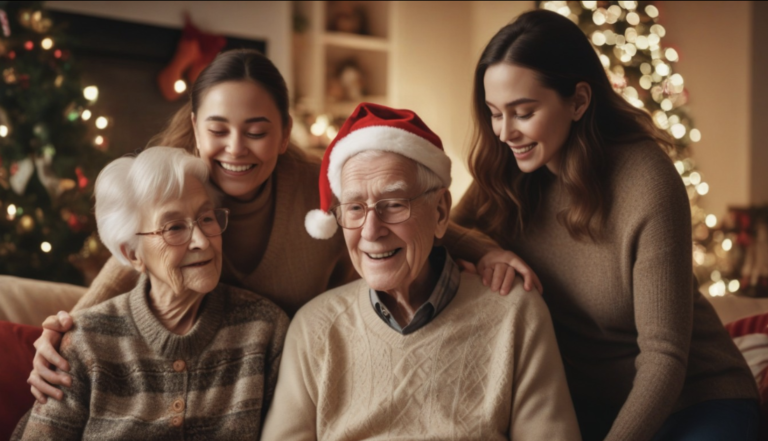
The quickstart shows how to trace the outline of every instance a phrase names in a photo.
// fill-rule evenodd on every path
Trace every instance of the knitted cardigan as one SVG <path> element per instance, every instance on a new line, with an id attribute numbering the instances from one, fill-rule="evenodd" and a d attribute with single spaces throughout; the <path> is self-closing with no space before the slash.
<path id="1" fill-rule="evenodd" d="M 196 323 L 186 335 L 176 335 L 165 329 L 149 309 L 147 278 L 143 276 L 135 289 L 92 308 L 74 313 L 74 328 L 63 337 L 61 352 L 71 365 L 72 386 L 66 389 L 62 401 L 50 400 L 44 405 L 37 403 L 17 427 L 13 440 L 69 440 L 144 439 L 163 440 L 256 439 L 260 431 L 262 418 L 273 396 L 288 319 L 285 313 L 271 302 L 250 292 L 221 284 L 204 298 Z"/>

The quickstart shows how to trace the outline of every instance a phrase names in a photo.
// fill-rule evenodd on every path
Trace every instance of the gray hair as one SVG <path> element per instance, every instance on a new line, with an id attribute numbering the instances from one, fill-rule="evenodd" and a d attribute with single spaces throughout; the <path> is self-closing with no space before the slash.
<path id="1" fill-rule="evenodd" d="M 191 176 L 199 180 L 211 196 L 215 194 L 208 181 L 209 171 L 204 161 L 179 148 L 171 147 L 150 147 L 135 156 L 126 156 L 112 161 L 100 172 L 95 183 L 95 211 L 98 233 L 102 242 L 121 263 L 128 266 L 129 262 L 119 249 L 124 245 L 130 250 L 136 250 L 138 245 L 137 233 L 140 226 L 142 212 L 146 207 L 163 203 L 182 196 L 186 176 Z"/>
<path id="2" fill-rule="evenodd" d="M 388 153 L 396 154 L 407 160 L 412 161 L 417 165 L 417 172 L 416 179 L 418 188 L 420 188 L 422 192 L 443 188 L 445 186 L 439 176 L 432 170 L 420 163 L 397 153 L 378 150 L 366 150 L 351 156 L 373 161 Z"/>

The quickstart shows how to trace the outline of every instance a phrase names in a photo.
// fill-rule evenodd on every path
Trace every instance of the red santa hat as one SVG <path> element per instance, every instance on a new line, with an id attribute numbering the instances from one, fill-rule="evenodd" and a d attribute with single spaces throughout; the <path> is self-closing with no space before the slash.
<path id="1" fill-rule="evenodd" d="M 371 150 L 396 153 L 416 161 L 434 172 L 442 181 L 445 187 L 451 186 L 451 162 L 443 149 L 441 141 L 413 111 L 397 109 L 370 103 L 361 103 L 343 125 L 327 149 L 322 160 L 319 182 L 320 200 L 320 208 L 312 210 L 305 217 L 305 227 L 311 236 L 318 239 L 328 239 L 334 235 L 338 227 L 333 213 L 329 212 L 334 195 L 339 199 L 341 192 L 341 170 L 348 159 L 360 152 Z"/>

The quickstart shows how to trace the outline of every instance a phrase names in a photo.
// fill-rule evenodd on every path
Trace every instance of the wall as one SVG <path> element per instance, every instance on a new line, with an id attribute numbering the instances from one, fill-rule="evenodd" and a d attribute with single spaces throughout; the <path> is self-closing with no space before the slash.
<path id="1" fill-rule="evenodd" d="M 725 214 L 729 205 L 746 205 L 750 203 L 750 175 L 751 135 L 750 131 L 751 27 L 751 2 L 659 2 L 660 18 L 668 33 L 662 42 L 677 49 L 681 57 L 674 69 L 684 77 L 690 96 L 689 102 L 691 115 L 702 134 L 702 141 L 693 145 L 693 155 L 705 181 L 710 184 L 710 192 L 700 200 L 700 206 L 719 217 Z"/>
<path id="2" fill-rule="evenodd" d="M 183 27 L 183 12 L 188 11 L 194 23 L 204 31 L 244 38 L 263 39 L 267 40 L 267 51 L 270 58 L 286 78 L 287 83 L 291 85 L 290 52 L 292 25 L 290 2 L 275 2 L 265 1 L 243 2 L 230 1 L 208 2 L 181 1 L 177 2 L 165 1 L 138 2 L 130 1 L 91 2 L 87 1 L 54 1 L 45 3 L 51 9 L 156 25 L 179 28 Z"/>
<path id="3" fill-rule="evenodd" d="M 752 115 L 751 140 L 751 162 L 750 199 L 753 204 L 768 204 L 768 4 L 764 2 L 752 2 L 752 54 L 751 90 L 752 96 L 751 111 Z"/>

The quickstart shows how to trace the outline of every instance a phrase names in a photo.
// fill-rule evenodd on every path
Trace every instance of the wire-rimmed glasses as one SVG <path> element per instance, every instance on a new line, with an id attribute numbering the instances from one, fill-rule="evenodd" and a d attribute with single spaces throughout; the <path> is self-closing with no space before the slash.
<path id="1" fill-rule="evenodd" d="M 333 207 L 331 209 L 339 226 L 345 229 L 357 229 L 363 226 L 367 217 L 367 213 L 372 210 L 375 211 L 379 219 L 383 222 L 389 224 L 397 224 L 407 221 L 411 215 L 411 202 L 429 193 L 436 191 L 438 189 L 432 189 L 412 198 L 394 198 L 382 199 L 376 202 L 373 206 L 369 206 L 362 202 L 353 202 L 340 204 Z"/>
<path id="2" fill-rule="evenodd" d="M 164 224 L 161 229 L 152 232 L 136 233 L 136 235 L 161 235 L 167 244 L 174 246 L 186 244 L 191 240 L 195 224 L 205 236 L 212 237 L 220 235 L 225 231 L 228 224 L 228 218 L 229 210 L 225 208 L 217 208 L 206 211 L 195 220 L 189 219 L 181 219 L 170 221 Z"/>

